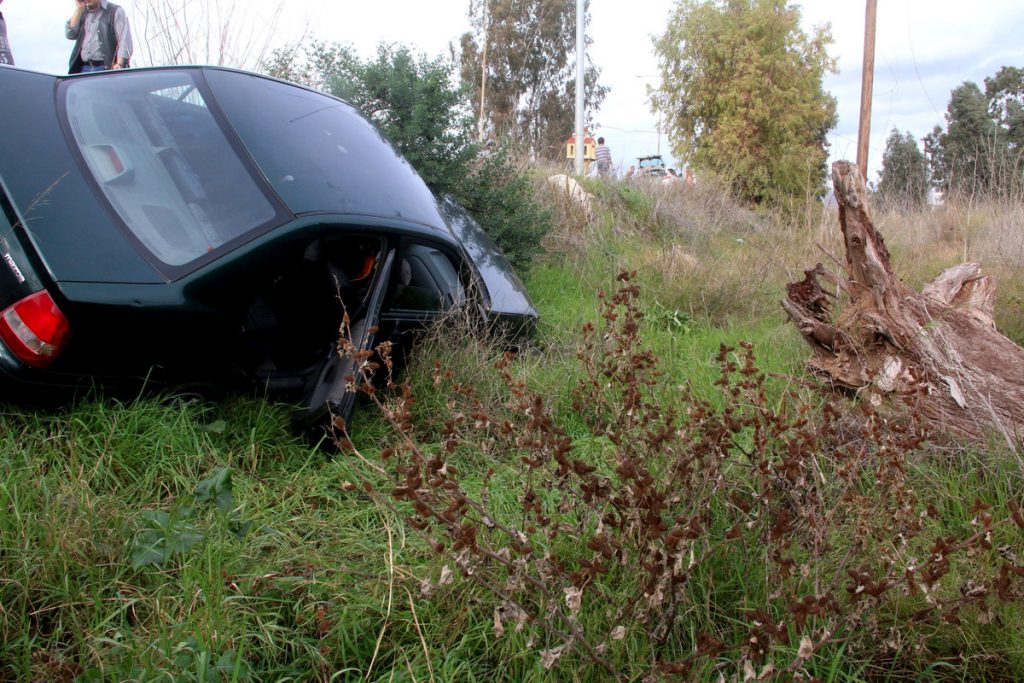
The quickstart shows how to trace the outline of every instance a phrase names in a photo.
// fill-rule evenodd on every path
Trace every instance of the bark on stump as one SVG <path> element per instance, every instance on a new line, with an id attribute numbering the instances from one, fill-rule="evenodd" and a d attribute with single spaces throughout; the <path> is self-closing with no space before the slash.
<path id="1" fill-rule="evenodd" d="M 998 433 L 1010 445 L 1019 449 L 1024 428 L 1024 350 L 996 330 L 993 317 L 996 282 L 982 273 L 978 263 L 966 263 L 947 269 L 917 294 L 895 276 L 884 241 L 872 223 L 864 184 L 857 166 L 847 160 L 834 163 L 832 173 L 846 253 L 846 264 L 835 263 L 846 271 L 837 276 L 818 263 L 802 281 L 789 284 L 782 305 L 814 352 L 807 365 L 815 374 L 839 388 L 858 392 L 867 391 L 875 404 L 886 398 L 908 399 L 917 415 L 940 433 L 979 440 Z M 818 278 L 825 278 L 847 298 L 837 319 L 832 321 L 832 294 L 821 289 Z"/>

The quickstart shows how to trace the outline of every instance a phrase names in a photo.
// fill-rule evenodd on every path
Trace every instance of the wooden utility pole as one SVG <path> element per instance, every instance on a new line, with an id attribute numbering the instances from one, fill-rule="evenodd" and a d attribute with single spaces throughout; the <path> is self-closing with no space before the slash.
<path id="1" fill-rule="evenodd" d="M 865 33 L 862 78 L 862 86 L 858 140 L 857 163 L 863 179 L 867 182 L 867 161 L 869 145 L 873 82 L 876 22 L 877 10 L 877 0 L 866 0 Z"/>

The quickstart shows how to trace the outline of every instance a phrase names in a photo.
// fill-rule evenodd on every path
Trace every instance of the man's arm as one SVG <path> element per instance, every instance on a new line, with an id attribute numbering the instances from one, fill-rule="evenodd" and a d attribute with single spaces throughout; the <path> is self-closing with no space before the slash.
<path id="1" fill-rule="evenodd" d="M 65 32 L 66 36 L 69 40 L 77 40 L 81 29 L 81 21 L 86 7 L 85 0 L 75 0 L 76 7 L 71 17 L 66 24 Z"/>
<path id="2" fill-rule="evenodd" d="M 114 26 L 117 43 L 117 50 L 113 65 L 114 69 L 124 68 L 129 65 L 133 50 L 132 38 L 126 12 L 122 7 L 119 7 L 114 17 Z"/>

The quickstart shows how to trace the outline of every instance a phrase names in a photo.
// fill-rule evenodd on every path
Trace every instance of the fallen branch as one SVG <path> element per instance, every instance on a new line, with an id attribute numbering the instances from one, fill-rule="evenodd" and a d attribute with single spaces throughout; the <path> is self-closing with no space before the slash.
<path id="1" fill-rule="evenodd" d="M 787 298 L 781 304 L 815 354 L 807 363 L 813 372 L 837 387 L 869 394 L 875 404 L 889 398 L 892 405 L 908 404 L 939 433 L 979 440 L 998 433 L 1014 449 L 1021 445 L 1015 425 L 1024 424 L 1024 350 L 996 330 L 994 320 L 995 280 L 982 274 L 980 264 L 966 263 L 947 269 L 917 293 L 908 288 L 894 273 L 884 241 L 872 222 L 863 180 L 855 164 L 843 160 L 833 164 L 833 180 L 846 253 L 845 265 L 830 255 L 847 274 L 844 282 L 818 264 L 805 273 L 805 280 L 787 285 Z M 839 317 L 833 321 L 831 304 L 818 283 L 819 276 L 835 284 L 847 297 Z"/>

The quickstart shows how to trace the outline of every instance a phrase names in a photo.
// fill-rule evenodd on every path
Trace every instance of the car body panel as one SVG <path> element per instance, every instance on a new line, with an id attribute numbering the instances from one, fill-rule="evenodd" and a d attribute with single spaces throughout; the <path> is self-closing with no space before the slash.
<path id="1" fill-rule="evenodd" d="M 467 308 L 516 342 L 533 331 L 537 316 L 527 292 L 502 253 L 465 210 L 449 198 L 439 202 L 407 162 L 370 122 L 344 101 L 298 86 L 240 71 L 210 67 L 168 67 L 63 77 L 0 68 L 0 91 L 18 93 L 0 112 L 0 258 L 0 310 L 45 288 L 70 325 L 70 340 L 46 370 L 27 367 L 0 344 L 0 374 L 25 386 L 173 386 L 199 381 L 228 385 L 240 379 L 296 402 L 301 425 L 352 405 L 346 367 L 337 352 L 342 317 L 350 315 L 357 348 L 382 340 L 411 342 L 411 333 L 454 308 Z M 171 222 L 152 219 L 152 206 L 175 215 Z M 111 105 L 123 99 L 126 111 L 113 115 Z M 360 258 L 366 267 L 354 276 Z"/>
<path id="2" fill-rule="evenodd" d="M 475 266 L 487 297 L 488 314 L 492 321 L 501 325 L 515 338 L 527 337 L 533 333 L 533 326 L 538 316 L 525 287 L 507 259 L 491 238 L 469 214 L 466 210 L 450 197 L 445 197 L 439 204 L 448 224 Z"/>
<path id="3" fill-rule="evenodd" d="M 34 253 L 31 247 L 26 251 L 20 240 L 24 238 L 24 231 L 14 229 L 15 222 L 10 219 L 8 213 L 14 214 L 13 209 L 7 202 L 0 212 L 0 259 L 4 260 L 0 267 L 0 309 L 4 308 L 10 303 L 21 299 L 30 294 L 43 288 L 43 283 L 37 273 L 41 268 L 41 262 L 34 263 L 30 255 Z"/>
<path id="4" fill-rule="evenodd" d="M 293 414 L 293 420 L 300 429 L 307 429 L 321 422 L 328 413 L 347 418 L 355 401 L 355 392 L 349 385 L 358 385 L 364 377 L 359 366 L 363 361 L 357 352 L 373 348 L 379 333 L 378 323 L 394 264 L 396 250 L 388 247 L 384 252 L 369 289 L 365 310 L 351 311 L 348 325 L 342 325 L 338 343 L 329 347 L 327 360 L 305 388 L 306 394 L 301 402 L 304 407 Z M 351 349 L 346 353 L 345 344 L 351 345 Z"/>

